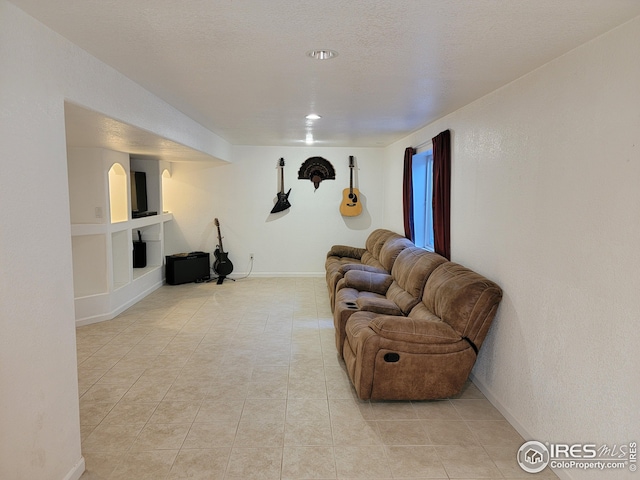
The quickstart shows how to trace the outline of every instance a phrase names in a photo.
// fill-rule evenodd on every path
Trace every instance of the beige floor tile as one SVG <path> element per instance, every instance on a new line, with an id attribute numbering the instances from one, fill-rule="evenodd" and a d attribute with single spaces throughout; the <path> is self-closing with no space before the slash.
<path id="1" fill-rule="evenodd" d="M 182 446 L 191 425 L 171 424 L 146 424 L 134 442 L 131 448 L 131 452 L 138 452 L 156 450 L 179 450 Z"/>
<path id="2" fill-rule="evenodd" d="M 230 448 L 214 448 L 210 449 L 184 449 L 179 452 L 166 480 L 181 480 L 185 479 L 194 480 L 223 480 L 225 474 L 231 450 Z"/>
<path id="3" fill-rule="evenodd" d="M 151 417 L 157 407 L 159 402 L 151 403 L 128 403 L 120 402 L 114 406 L 112 410 L 107 415 L 103 421 L 104 424 L 121 425 L 145 424 Z"/>
<path id="4" fill-rule="evenodd" d="M 138 380 L 145 370 L 144 366 L 129 365 L 121 366 L 116 364 L 99 379 L 97 383 L 102 384 L 126 385 L 131 386 Z"/>
<path id="5" fill-rule="evenodd" d="M 368 446 L 364 447 L 350 446 L 344 446 L 346 447 L 334 448 L 337 474 L 339 478 L 362 478 L 366 479 L 379 478 L 392 478 L 392 473 L 383 446 Z"/>
<path id="6" fill-rule="evenodd" d="M 82 451 L 90 453 L 115 453 L 120 452 L 124 453 L 128 451 L 142 429 L 144 425 L 121 425 L 99 424 L 82 443 Z"/>
<path id="7" fill-rule="evenodd" d="M 154 450 L 156 451 L 136 452 L 128 453 L 109 478 L 109 480 L 153 480 L 164 479 L 168 474 L 178 454 L 178 450 Z"/>
<path id="8" fill-rule="evenodd" d="M 282 380 L 271 382 L 249 382 L 246 398 L 261 399 L 283 399 L 287 398 L 288 392 L 288 382 L 286 378 Z"/>
<path id="9" fill-rule="evenodd" d="M 236 448 L 234 447 L 231 452 L 225 480 L 279 480 L 281 475 L 282 455 L 282 448 Z"/>
<path id="10" fill-rule="evenodd" d="M 504 418 L 496 408 L 487 400 L 483 398 L 484 399 L 454 399 L 450 401 L 464 420 L 502 420 Z"/>
<path id="11" fill-rule="evenodd" d="M 328 401 L 332 419 L 345 421 L 358 420 L 366 421 L 367 420 L 374 420 L 374 416 L 369 402 L 351 399 L 338 399 L 330 398 Z"/>
<path id="12" fill-rule="evenodd" d="M 386 449 L 389 465 L 393 473 L 394 478 L 399 477 L 442 478 L 448 478 L 443 465 L 434 447 L 426 446 L 388 446 Z"/>
<path id="13" fill-rule="evenodd" d="M 376 420 L 413 420 L 418 418 L 415 410 L 410 402 L 390 401 L 391 402 L 378 401 L 376 402 L 371 402 L 371 408 L 373 415 Z"/>
<path id="14" fill-rule="evenodd" d="M 211 388 L 208 384 L 204 384 L 197 381 L 189 382 L 184 382 L 177 380 L 171 385 L 163 399 L 173 401 L 184 401 L 195 402 L 204 400 Z"/>
<path id="15" fill-rule="evenodd" d="M 461 478 L 470 479 L 477 478 L 501 478 L 502 475 L 493 461 L 482 447 L 478 445 L 467 445 L 463 446 L 453 445 L 448 446 L 435 446 L 436 450 L 450 478 Z"/>
<path id="16" fill-rule="evenodd" d="M 433 420 L 462 420 L 462 418 L 452 403 L 448 400 L 439 400 L 433 401 L 411 402 L 414 410 L 418 418 Z"/>
<path id="17" fill-rule="evenodd" d="M 97 384 L 88 389 L 81 397 L 81 402 L 102 403 L 115 403 L 121 400 L 122 398 L 127 392 L 130 387 L 126 385 Z"/>
<path id="18" fill-rule="evenodd" d="M 331 424 L 328 414 L 325 419 L 312 416 L 306 417 L 287 417 L 285 424 L 284 444 L 290 446 L 333 445 L 333 438 Z"/>
<path id="19" fill-rule="evenodd" d="M 143 380 L 139 379 L 125 394 L 122 399 L 125 402 L 137 403 L 140 402 L 147 403 L 152 401 L 155 402 L 160 402 L 165 396 L 171 386 L 172 382 L 171 380 L 159 381 L 155 381 L 147 379 Z"/>
<path id="20" fill-rule="evenodd" d="M 81 478 L 83 480 L 104 480 L 108 479 L 125 455 L 124 453 L 95 453 L 83 452 L 83 456 L 85 461 L 85 471 Z"/>
<path id="21" fill-rule="evenodd" d="M 278 446 L 282 447 L 284 443 L 284 429 L 285 431 L 284 419 L 280 420 L 275 420 L 251 418 L 252 419 L 241 419 L 236 434 L 234 446 L 245 447 L 263 447 Z"/>
<path id="22" fill-rule="evenodd" d="M 247 398 L 244 403 L 241 420 L 246 421 L 270 421 L 277 422 L 284 421 L 286 409 L 286 400 L 282 399 L 253 399 Z"/>
<path id="23" fill-rule="evenodd" d="M 147 423 L 180 424 L 191 424 L 194 420 L 202 403 L 199 401 L 192 402 L 170 401 L 161 401 Z"/>
<path id="24" fill-rule="evenodd" d="M 377 422 L 379 434 L 382 441 L 385 445 L 428 445 L 431 443 L 422 423 L 420 420 L 386 420 Z"/>
<path id="25" fill-rule="evenodd" d="M 474 433 L 480 443 L 487 446 L 501 446 L 506 448 L 513 447 L 519 448 L 525 441 L 520 435 L 509 423 L 504 420 L 470 420 L 466 423 Z"/>
<path id="26" fill-rule="evenodd" d="M 107 402 L 89 402 L 81 400 L 80 403 L 80 419 L 81 425 L 96 425 L 100 424 L 117 403 L 113 402 L 105 403 Z"/>
<path id="27" fill-rule="evenodd" d="M 215 398 L 207 397 L 202 400 L 200 408 L 195 418 L 195 422 L 200 423 L 229 422 L 233 422 L 238 423 L 242 414 L 244 406 L 244 401 L 233 398 Z"/>
<path id="28" fill-rule="evenodd" d="M 377 422 L 371 421 L 358 420 L 348 421 L 341 420 L 337 421 L 332 421 L 332 429 L 334 445 L 339 446 L 355 446 L 378 445 L 382 445 L 381 437 L 378 428 Z"/>
<path id="29" fill-rule="evenodd" d="M 215 447 L 229 447 L 233 446 L 238 426 L 237 422 L 215 422 L 213 423 L 193 423 L 183 444 L 183 448 L 188 449 L 207 449 Z"/>
<path id="30" fill-rule="evenodd" d="M 300 480 L 321 479 L 416 480 L 436 478 L 523 478 L 527 475 L 518 466 L 514 455 L 523 440 L 470 381 L 454 399 L 416 402 L 372 402 L 359 400 L 335 347 L 333 324 L 324 279 L 250 278 L 235 283 L 168 286 L 157 290 L 114 320 L 77 328 L 82 442 L 87 468 L 82 480 L 202 478 L 232 480 L 271 479 Z M 541 478 L 556 478 L 552 472 L 543 472 Z"/>
<path id="31" fill-rule="evenodd" d="M 332 447 L 285 447 L 283 452 L 282 469 L 282 474 L 281 479 L 286 480 L 311 479 L 331 479 L 336 478 L 336 470 L 333 449 Z"/>
<path id="32" fill-rule="evenodd" d="M 432 445 L 476 445 L 479 443 L 477 438 L 466 422 L 458 420 L 423 420 L 422 422 Z"/>

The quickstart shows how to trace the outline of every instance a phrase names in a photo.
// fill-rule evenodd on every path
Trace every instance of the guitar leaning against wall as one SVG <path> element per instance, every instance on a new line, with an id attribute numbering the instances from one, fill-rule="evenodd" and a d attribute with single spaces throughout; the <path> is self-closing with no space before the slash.
<path id="1" fill-rule="evenodd" d="M 214 252 L 215 260 L 213 266 L 214 271 L 218 276 L 217 284 L 222 284 L 227 275 L 231 274 L 233 270 L 233 265 L 228 257 L 228 253 L 224 252 L 219 222 L 216 217 L 214 222 L 217 228 L 218 240 L 218 244 L 216 249 Z"/>
<path id="2" fill-rule="evenodd" d="M 358 189 L 353 187 L 353 178 L 354 160 L 353 156 L 349 156 L 350 180 L 350 187 L 343 190 L 343 200 L 340 206 L 340 211 L 341 215 L 349 217 L 354 216 L 359 216 L 362 212 L 362 205 L 360 199 L 360 193 Z"/>

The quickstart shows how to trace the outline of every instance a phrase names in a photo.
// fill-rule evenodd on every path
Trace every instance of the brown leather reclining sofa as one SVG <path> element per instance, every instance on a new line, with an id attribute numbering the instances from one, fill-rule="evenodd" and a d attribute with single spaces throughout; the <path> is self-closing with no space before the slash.
<path id="1" fill-rule="evenodd" d="M 333 288 L 333 310 L 337 349 L 345 362 L 348 374 L 360 399 L 399 400 L 420 400 L 450 397 L 460 392 L 469 375 L 502 298 L 502 291 L 496 284 L 476 273 L 439 255 L 414 246 L 410 241 L 396 255 L 388 272 L 379 267 L 363 266 L 361 262 L 351 264 L 342 260 L 339 274 L 328 275 L 331 264 L 327 262 L 327 281 L 337 279 Z M 397 237 L 376 231 L 377 235 L 397 242 Z M 379 252 L 388 251 L 383 245 L 374 242 Z"/>
<path id="2" fill-rule="evenodd" d="M 390 273 L 394 262 L 400 252 L 410 246 L 414 246 L 410 240 L 392 231 L 384 229 L 376 229 L 368 237 L 363 248 L 340 245 L 334 245 L 328 253 L 325 264 L 326 278 L 332 310 L 334 306 L 334 294 L 339 280 L 343 277 L 345 272 L 351 269 L 357 269 L 383 273 Z"/>

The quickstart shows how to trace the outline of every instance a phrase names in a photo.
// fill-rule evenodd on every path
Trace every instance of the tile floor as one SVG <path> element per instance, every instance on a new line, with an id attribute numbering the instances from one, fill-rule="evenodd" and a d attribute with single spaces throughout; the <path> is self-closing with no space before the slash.
<path id="1" fill-rule="evenodd" d="M 233 282 L 164 286 L 115 319 L 77 328 L 82 444 L 87 469 L 81 480 L 274 479 L 496 479 L 529 477 L 517 464 L 514 457 L 523 440 L 471 382 L 458 398 L 428 402 L 364 402 L 357 399 L 336 352 L 331 314 L 324 278 L 248 278 Z M 537 479 L 557 478 L 549 470 L 537 475 Z"/>

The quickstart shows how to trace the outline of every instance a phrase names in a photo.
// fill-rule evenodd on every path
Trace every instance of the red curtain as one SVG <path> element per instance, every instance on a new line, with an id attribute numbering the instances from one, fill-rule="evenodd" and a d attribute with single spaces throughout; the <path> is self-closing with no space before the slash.
<path id="1" fill-rule="evenodd" d="M 405 235 L 409 240 L 414 241 L 414 226 L 413 203 L 412 161 L 412 158 L 416 151 L 413 147 L 408 147 L 405 149 L 404 162 L 403 187 L 403 205 L 404 227 Z"/>
<path id="2" fill-rule="evenodd" d="M 442 132 L 432 139 L 433 149 L 433 212 L 434 246 L 435 252 L 450 260 L 450 197 L 451 175 L 451 157 L 450 130 Z"/>

